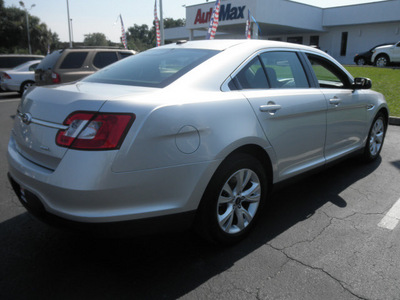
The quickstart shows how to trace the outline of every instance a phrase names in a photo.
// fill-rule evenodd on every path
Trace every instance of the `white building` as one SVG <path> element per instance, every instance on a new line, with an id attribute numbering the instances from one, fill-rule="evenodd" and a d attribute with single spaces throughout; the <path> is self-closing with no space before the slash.
<path id="1" fill-rule="evenodd" d="M 400 0 L 391 0 L 373 3 L 329 8 L 324 9 L 287 0 L 222 0 L 221 3 L 219 24 L 216 39 L 245 38 L 245 32 L 246 22 L 249 10 L 260 26 L 261 32 L 253 21 L 253 38 L 285 41 L 317 46 L 331 55 L 340 62 L 346 64 L 352 64 L 355 54 L 366 51 L 376 45 L 390 42 L 394 43 L 400 40 Z M 183 39 L 192 40 L 205 39 L 209 22 L 215 2 L 207 3 L 186 7 L 186 27 L 165 29 L 165 40 L 174 41 Z"/>

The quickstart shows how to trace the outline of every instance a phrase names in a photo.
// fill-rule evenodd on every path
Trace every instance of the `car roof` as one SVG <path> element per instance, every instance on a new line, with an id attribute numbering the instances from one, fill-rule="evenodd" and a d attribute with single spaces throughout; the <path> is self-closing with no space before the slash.
<path id="1" fill-rule="evenodd" d="M 217 50 L 222 51 L 235 46 L 242 45 L 247 47 L 256 49 L 263 48 L 284 48 L 310 50 L 319 50 L 313 47 L 297 44 L 277 41 L 267 40 L 258 40 L 236 39 L 232 40 L 229 39 L 225 40 L 210 40 L 188 41 L 179 41 L 175 43 L 164 46 L 162 48 L 185 48 L 202 49 Z"/>

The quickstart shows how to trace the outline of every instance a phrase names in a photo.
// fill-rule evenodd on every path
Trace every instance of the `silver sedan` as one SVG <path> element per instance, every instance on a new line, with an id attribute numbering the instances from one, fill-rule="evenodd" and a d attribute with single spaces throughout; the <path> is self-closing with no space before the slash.
<path id="1" fill-rule="evenodd" d="M 7 91 L 13 91 L 18 92 L 21 94 L 30 87 L 35 84 L 34 71 L 36 67 L 40 62 L 40 60 L 31 60 L 16 67 L 10 70 L 0 72 L 0 86 L 2 90 Z"/>
<path id="2" fill-rule="evenodd" d="M 388 122 L 388 108 L 383 96 L 371 90 L 371 81 L 366 78 L 354 78 L 337 62 L 324 52 L 302 45 L 260 40 L 216 40 L 210 41 L 181 42 L 149 50 L 109 66 L 79 82 L 49 87 L 35 87 L 24 94 L 20 103 L 8 147 L 9 177 L 16 193 L 26 208 L 37 217 L 48 222 L 95 230 L 116 227 L 126 231 L 145 232 L 193 226 L 201 235 L 215 242 L 227 244 L 238 242 L 249 233 L 275 184 L 349 155 L 357 154 L 367 162 L 376 159 L 381 151 Z"/>

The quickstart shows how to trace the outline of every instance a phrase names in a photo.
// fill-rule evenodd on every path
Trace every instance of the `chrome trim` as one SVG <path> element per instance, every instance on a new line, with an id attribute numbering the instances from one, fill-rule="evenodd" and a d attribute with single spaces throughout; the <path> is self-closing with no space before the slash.
<path id="1" fill-rule="evenodd" d="M 35 124 L 51 128 L 62 130 L 67 130 L 68 128 L 68 126 L 60 124 L 53 123 L 41 120 L 31 117 L 30 118 L 28 124 L 26 121 L 26 116 L 27 114 L 19 112 L 18 111 L 18 115 L 22 122 L 23 122 L 27 125 L 31 124 Z"/>

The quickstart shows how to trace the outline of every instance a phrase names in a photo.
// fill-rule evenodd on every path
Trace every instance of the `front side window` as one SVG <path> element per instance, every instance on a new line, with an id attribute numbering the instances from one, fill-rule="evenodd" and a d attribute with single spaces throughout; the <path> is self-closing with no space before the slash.
<path id="1" fill-rule="evenodd" d="M 82 67 L 88 53 L 89 52 L 71 52 L 67 54 L 60 66 L 60 69 L 78 69 Z"/>
<path id="2" fill-rule="evenodd" d="M 84 79 L 83 81 L 137 86 L 150 87 L 156 87 L 161 88 L 166 86 L 211 57 L 219 52 L 214 50 L 194 49 L 181 49 L 172 48 L 168 49 L 157 49 L 146 51 L 122 60 L 101 70 L 94 74 Z"/>
<path id="3" fill-rule="evenodd" d="M 320 87 L 321 88 L 345 88 L 349 86 L 349 80 L 346 74 L 345 74 L 336 66 L 327 60 L 320 57 L 314 55 L 308 54 L 308 58 L 311 64 Z"/>

